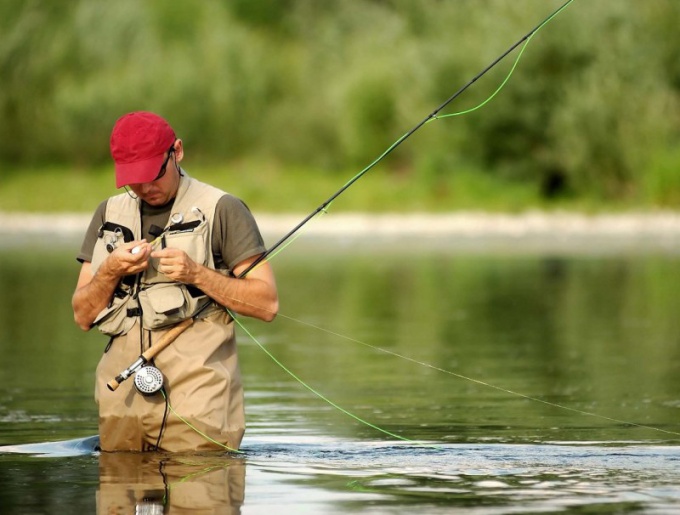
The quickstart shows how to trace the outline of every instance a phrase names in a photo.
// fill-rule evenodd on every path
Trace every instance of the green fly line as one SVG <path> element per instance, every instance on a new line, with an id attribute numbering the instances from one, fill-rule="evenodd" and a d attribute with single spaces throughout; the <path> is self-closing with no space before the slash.
<path id="1" fill-rule="evenodd" d="M 160 389 L 164 398 L 168 405 L 168 408 L 176 417 L 199 435 L 204 438 L 208 441 L 227 451 L 241 454 L 244 452 L 237 449 L 234 449 L 212 438 L 200 430 L 192 424 L 185 418 L 174 409 L 170 403 L 164 389 Z"/>
<path id="2" fill-rule="evenodd" d="M 320 213 L 325 214 L 332 203 L 339 195 L 381 161 L 420 127 L 437 119 L 464 115 L 475 111 L 487 105 L 506 85 L 514 73 L 527 46 L 536 33 L 574 1 L 568 0 L 527 35 L 471 81 L 413 129 L 400 137 L 372 162 L 345 183 L 341 189 L 302 222 L 242 273 L 241 278 L 265 260 L 270 260 L 281 252 L 300 236 L 300 231 L 307 222 Z M 522 43 L 522 46 L 509 71 L 501 83 L 491 95 L 474 107 L 450 114 L 438 114 L 441 110 L 492 67 Z M 347 337 L 298 320 L 298 322 L 361 344 L 378 351 L 463 379 L 533 401 L 585 415 L 592 416 L 623 424 L 650 429 L 680 436 L 679 433 L 619 420 L 571 408 L 509 390 L 469 377 L 390 351 Z M 302 386 L 331 406 L 362 424 L 391 437 L 400 440 L 421 445 L 424 444 L 393 433 L 357 416 L 328 398 L 305 382 L 272 354 L 254 336 L 236 317 L 232 315 L 237 324 L 268 357 Z M 291 321 L 295 319 L 278 313 Z M 296 235 L 292 240 L 287 241 L 292 235 Z M 425 446 L 437 448 L 431 445 Z"/>
<path id="3" fill-rule="evenodd" d="M 404 437 L 380 427 L 350 412 L 327 397 L 304 381 L 277 358 L 246 328 L 232 312 L 229 312 L 232 317 L 237 324 L 265 354 L 275 362 L 278 366 L 309 391 L 337 410 L 362 424 L 391 437 L 396 439 L 430 448 L 438 449 L 438 447 L 420 442 Z"/>
<path id="4" fill-rule="evenodd" d="M 656 427 L 618 419 L 574 408 L 531 396 L 495 385 L 472 377 L 461 374 L 379 347 L 367 343 L 279 313 L 278 316 L 362 345 L 376 351 L 390 355 L 436 371 L 534 402 L 579 414 L 633 427 L 659 432 L 680 437 L 680 433 Z M 305 382 L 287 367 L 271 353 L 242 325 L 238 318 L 233 317 L 237 323 L 256 344 L 263 351 L 281 368 L 305 388 L 333 407 L 346 415 L 367 426 L 394 438 L 413 443 L 421 443 L 393 433 L 377 426 L 355 415 L 331 400 Z M 475 111 L 487 105 L 506 85 L 514 73 L 529 43 L 539 30 L 553 19 L 574 0 L 570 0 L 542 22 L 524 41 L 508 73 L 494 92 L 479 104 L 471 108 L 452 113 L 444 114 L 433 113 L 424 123 L 429 123 L 439 119 L 464 115 Z M 344 184 L 341 192 L 365 174 L 381 161 L 414 132 L 411 131 L 400 137 L 372 162 Z M 266 258 L 270 259 L 277 255 L 299 237 L 299 232 L 293 239 Z M 320 213 L 325 214 L 332 203 L 332 200 L 320 208 L 315 214 Z"/>
<path id="5" fill-rule="evenodd" d="M 447 374 L 460 379 L 490 388 L 518 397 L 534 402 L 542 403 L 548 406 L 565 410 L 582 415 L 597 418 L 611 422 L 664 433 L 676 436 L 680 436 L 679 432 L 672 431 L 656 427 L 618 419 L 570 407 L 508 389 L 468 376 L 448 370 L 443 368 L 396 352 L 376 346 L 355 338 L 350 337 L 298 319 L 279 313 L 278 316 L 339 338 L 359 344 L 376 351 L 399 358 L 435 371 Z"/>

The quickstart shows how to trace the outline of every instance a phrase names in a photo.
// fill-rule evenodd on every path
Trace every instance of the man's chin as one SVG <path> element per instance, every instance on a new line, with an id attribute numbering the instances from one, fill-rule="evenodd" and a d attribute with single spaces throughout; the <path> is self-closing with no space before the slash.
<path id="1" fill-rule="evenodd" d="M 147 197 L 142 197 L 142 200 L 147 204 L 155 207 L 163 205 L 165 203 L 163 199 L 157 196 L 149 196 Z"/>
<path id="2" fill-rule="evenodd" d="M 168 199 L 162 196 L 150 196 L 146 198 L 144 197 L 140 197 L 147 205 L 158 208 L 162 207 L 166 205 L 174 199 Z"/>

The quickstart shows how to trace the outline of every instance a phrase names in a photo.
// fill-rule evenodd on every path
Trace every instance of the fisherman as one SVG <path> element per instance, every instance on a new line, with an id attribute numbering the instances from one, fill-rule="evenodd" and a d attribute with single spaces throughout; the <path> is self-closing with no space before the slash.
<path id="1" fill-rule="evenodd" d="M 77 259 L 82 263 L 72 302 L 76 323 L 85 331 L 96 325 L 110 339 L 96 370 L 95 398 L 99 408 L 100 445 L 103 451 L 163 450 L 173 452 L 239 448 L 245 429 L 244 402 L 231 312 L 271 322 L 278 312 L 278 296 L 273 271 L 266 260 L 247 270 L 266 250 L 256 222 L 246 205 L 234 196 L 190 177 L 180 165 L 184 157 L 183 144 L 167 121 L 152 112 L 128 112 L 116 121 L 109 142 L 115 169 L 116 187 L 127 190 L 102 202 L 92 218 Z M 154 365 L 165 377 L 163 389 L 153 396 L 141 395 L 129 380 L 112 393 L 106 383 L 137 360 L 141 354 L 177 323 L 193 317 L 197 320 L 154 358 Z"/>

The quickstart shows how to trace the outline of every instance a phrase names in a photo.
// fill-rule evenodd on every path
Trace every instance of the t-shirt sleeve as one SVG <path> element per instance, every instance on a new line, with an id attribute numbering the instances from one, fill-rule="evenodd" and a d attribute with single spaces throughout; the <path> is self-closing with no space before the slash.
<path id="1" fill-rule="evenodd" d="M 258 226 L 251 212 L 244 202 L 230 194 L 224 194 L 217 203 L 213 229 L 213 251 L 216 268 L 227 268 L 231 270 L 242 261 L 265 252 L 266 248 Z"/>
<path id="2" fill-rule="evenodd" d="M 105 200 L 99 205 L 92 218 L 86 233 L 79 253 L 76 258 L 80 262 L 91 262 L 93 257 L 94 249 L 97 239 L 99 230 L 104 223 L 107 201 Z"/>

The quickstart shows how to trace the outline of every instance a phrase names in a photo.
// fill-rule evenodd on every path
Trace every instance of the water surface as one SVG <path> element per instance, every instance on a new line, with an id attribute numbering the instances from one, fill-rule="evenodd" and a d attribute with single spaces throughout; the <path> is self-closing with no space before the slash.
<path id="1" fill-rule="evenodd" d="M 93 370 L 107 340 L 101 334 L 80 332 L 71 321 L 70 296 L 77 276 L 76 241 L 35 238 L 0 246 L 0 445 L 16 447 L 0 452 L 1 513 L 106 512 L 113 509 L 133 514 L 136 506 L 165 506 L 166 513 L 183 513 L 187 510 L 234 513 L 404 513 L 528 513 L 532 512 L 663 513 L 680 509 L 680 344 L 678 253 L 671 247 L 622 246 L 615 253 L 595 243 L 568 252 L 517 245 L 504 249 L 425 240 L 404 242 L 300 240 L 274 260 L 283 312 L 272 325 L 244 319 L 239 340 L 249 423 L 241 456 L 218 453 L 195 455 L 134 454 L 100 455 L 89 438 L 97 433 L 97 412 L 92 400 Z"/>

